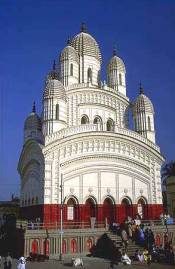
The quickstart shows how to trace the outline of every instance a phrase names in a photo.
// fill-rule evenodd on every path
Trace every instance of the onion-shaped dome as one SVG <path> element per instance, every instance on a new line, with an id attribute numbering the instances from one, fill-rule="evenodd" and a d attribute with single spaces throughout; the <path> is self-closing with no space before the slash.
<path id="1" fill-rule="evenodd" d="M 34 102 L 32 111 L 26 119 L 24 125 L 24 130 L 36 130 L 41 131 L 42 129 L 42 125 L 40 117 L 37 115 L 35 107 L 35 103 Z"/>
<path id="2" fill-rule="evenodd" d="M 58 80 L 58 76 L 55 67 L 55 63 L 54 61 L 53 69 L 49 74 L 47 77 L 45 85 L 45 88 L 43 97 L 44 99 L 47 98 L 56 97 L 60 99 L 66 100 L 66 94 L 65 89 L 62 83 Z"/>
<path id="3" fill-rule="evenodd" d="M 87 33 L 87 30 L 84 24 L 83 23 L 81 30 L 81 32 L 71 39 L 71 44 L 75 49 L 80 56 L 83 55 L 91 56 L 97 59 L 101 64 L 102 59 L 101 58 L 101 54 L 98 43 L 96 41 L 91 35 Z"/>
<path id="4" fill-rule="evenodd" d="M 113 55 L 109 62 L 107 68 L 109 69 L 107 70 L 112 70 L 117 69 L 119 71 L 126 73 L 125 65 L 122 59 L 120 58 L 116 55 L 116 51 L 114 49 L 113 54 Z"/>
<path id="5" fill-rule="evenodd" d="M 60 55 L 60 62 L 62 62 L 66 60 L 70 60 L 74 61 L 78 63 L 79 60 L 77 51 L 70 45 L 70 41 L 69 39 L 68 44 L 62 51 Z"/>
<path id="6" fill-rule="evenodd" d="M 144 112 L 146 113 L 150 113 L 154 114 L 154 110 L 153 105 L 151 101 L 144 93 L 143 87 L 141 85 L 140 88 L 140 93 L 135 102 L 134 103 L 133 108 L 133 112 L 136 113 Z"/>

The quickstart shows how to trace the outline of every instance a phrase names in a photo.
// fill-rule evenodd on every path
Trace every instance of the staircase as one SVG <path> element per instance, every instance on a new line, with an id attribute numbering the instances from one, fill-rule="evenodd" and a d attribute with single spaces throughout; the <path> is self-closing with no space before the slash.
<path id="1" fill-rule="evenodd" d="M 107 232 L 108 237 L 111 239 L 116 247 L 117 248 L 121 248 L 119 249 L 124 250 L 124 246 L 123 246 L 121 237 L 120 236 L 109 231 L 110 232 Z M 130 239 L 128 243 L 127 253 L 129 257 L 133 257 L 137 249 L 138 249 L 143 251 L 143 247 L 138 246 L 135 242 Z"/>

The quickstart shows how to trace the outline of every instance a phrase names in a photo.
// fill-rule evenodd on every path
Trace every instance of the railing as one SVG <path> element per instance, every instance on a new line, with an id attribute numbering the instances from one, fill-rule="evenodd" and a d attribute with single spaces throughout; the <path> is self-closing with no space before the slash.
<path id="1" fill-rule="evenodd" d="M 128 100 L 130 99 L 125 95 L 119 92 L 116 92 L 116 90 L 110 87 L 109 87 L 105 84 L 100 87 L 99 87 L 96 85 L 94 85 L 90 83 L 79 83 L 77 84 L 73 84 L 69 86 L 66 87 L 66 90 L 69 91 L 76 89 L 92 88 L 96 88 L 94 89 L 101 91 L 103 90 L 107 92 L 111 92 L 120 96 Z"/>
<path id="2" fill-rule="evenodd" d="M 23 222 L 18 221 L 16 224 L 16 225 L 17 228 L 21 228 L 29 230 L 52 229 L 60 230 L 61 226 L 60 222 L 45 223 L 35 222 Z M 103 222 L 97 222 L 93 225 L 89 222 L 73 222 L 69 221 L 71 222 L 63 222 L 63 229 L 88 229 L 101 228 L 106 228 L 105 223 Z"/>
<path id="3" fill-rule="evenodd" d="M 107 133 L 106 126 L 106 124 L 83 124 L 83 125 L 68 127 L 70 128 L 63 129 L 50 135 L 46 136 L 45 141 L 46 145 L 56 140 L 60 139 L 76 134 L 84 133 L 89 132 L 95 132 L 100 131 L 98 132 L 106 131 Z M 110 133 L 125 135 L 126 136 L 131 137 L 148 145 L 158 151 L 160 151 L 160 150 L 159 146 L 156 145 L 147 139 L 140 135 L 135 132 L 134 131 L 119 127 L 116 124 L 113 128 L 113 131 L 107 131 Z"/>

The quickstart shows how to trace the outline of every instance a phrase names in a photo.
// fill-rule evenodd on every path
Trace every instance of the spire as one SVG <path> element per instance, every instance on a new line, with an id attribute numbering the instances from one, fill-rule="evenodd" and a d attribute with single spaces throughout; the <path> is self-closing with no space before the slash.
<path id="1" fill-rule="evenodd" d="M 144 94 L 144 89 L 141 82 L 139 84 L 139 92 L 140 94 Z"/>
<path id="2" fill-rule="evenodd" d="M 36 109 L 35 102 L 34 100 L 32 108 L 32 113 L 36 113 Z"/>
<path id="3" fill-rule="evenodd" d="M 113 56 L 117 56 L 117 50 L 115 46 L 114 45 L 113 52 Z"/>
<path id="4" fill-rule="evenodd" d="M 58 75 L 56 69 L 56 64 L 55 60 L 54 60 L 52 68 L 52 70 L 49 75 L 50 75 L 51 79 L 57 79 L 58 77 Z"/>
<path id="5" fill-rule="evenodd" d="M 53 71 L 57 70 L 56 69 L 56 63 L 54 59 L 53 66 Z"/>
<path id="6" fill-rule="evenodd" d="M 67 45 L 71 45 L 71 40 L 70 35 L 67 40 Z"/>
<path id="7" fill-rule="evenodd" d="M 87 32 L 87 28 L 84 22 L 83 24 L 82 22 L 81 27 L 81 32 L 87 33 L 88 31 Z"/>

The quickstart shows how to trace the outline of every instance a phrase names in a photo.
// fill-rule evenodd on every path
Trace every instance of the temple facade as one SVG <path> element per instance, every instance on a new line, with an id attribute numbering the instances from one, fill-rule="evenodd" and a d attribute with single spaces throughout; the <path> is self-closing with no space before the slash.
<path id="1" fill-rule="evenodd" d="M 18 168 L 21 180 L 21 216 L 30 220 L 38 218 L 45 223 L 60 223 L 60 209 L 63 205 L 63 223 L 83 223 L 88 224 L 92 220 L 98 223 L 122 222 L 128 216 L 134 217 L 137 213 L 144 219 L 158 219 L 162 210 L 161 175 L 160 177 L 161 166 L 164 160 L 159 147 L 156 143 L 154 121 L 154 110 L 152 102 L 145 94 L 141 85 L 135 101 L 131 102 L 127 96 L 126 77 L 126 68 L 122 59 L 114 52 L 106 67 L 106 82 L 101 80 L 101 74 L 102 58 L 99 46 L 95 39 L 88 33 L 84 24 L 80 32 L 71 39 L 67 43 L 46 79 L 42 103 L 42 111 L 41 116 L 36 113 L 35 105 L 25 121 L 24 128 L 24 144 L 19 161 Z M 130 120 L 129 113 L 132 113 L 132 124 Z"/>

